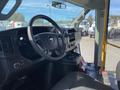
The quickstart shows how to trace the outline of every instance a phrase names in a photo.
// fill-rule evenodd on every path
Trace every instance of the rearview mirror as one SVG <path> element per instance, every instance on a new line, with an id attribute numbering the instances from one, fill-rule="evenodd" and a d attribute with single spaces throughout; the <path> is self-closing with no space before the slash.
<path id="1" fill-rule="evenodd" d="M 63 0 L 53 0 L 52 2 L 52 6 L 56 8 L 63 9 L 67 8 L 66 7 L 66 5 Z"/>
<path id="2" fill-rule="evenodd" d="M 2 11 L 5 7 L 7 4 L 9 0 L 0 0 L 0 20 L 5 20 L 12 16 L 13 14 L 20 5 L 22 1 L 23 0 L 16 0 L 16 2 L 12 9 L 6 14 L 3 14 Z"/>

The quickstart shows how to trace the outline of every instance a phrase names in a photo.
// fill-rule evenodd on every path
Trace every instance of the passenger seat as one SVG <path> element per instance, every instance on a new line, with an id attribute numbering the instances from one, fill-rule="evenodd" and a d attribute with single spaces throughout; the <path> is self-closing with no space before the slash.
<path id="1" fill-rule="evenodd" d="M 120 60 L 117 65 L 116 72 L 116 77 L 118 82 L 118 86 L 119 90 L 120 90 Z"/>

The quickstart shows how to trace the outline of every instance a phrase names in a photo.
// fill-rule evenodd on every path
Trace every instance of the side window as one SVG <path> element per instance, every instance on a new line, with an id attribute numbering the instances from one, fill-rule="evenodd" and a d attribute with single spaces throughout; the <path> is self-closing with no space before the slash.
<path id="1" fill-rule="evenodd" d="M 111 0 L 110 5 L 109 18 L 108 31 L 108 42 L 113 43 L 111 44 L 119 45 L 120 47 L 120 12 L 119 14 L 120 10 L 120 6 L 119 5 L 120 1 L 118 0 L 113 0 L 115 1 Z"/>
<path id="2" fill-rule="evenodd" d="M 120 6 L 119 3 L 120 5 L 120 0 L 110 0 L 110 5 L 109 16 L 108 31 L 107 36 L 107 40 L 108 44 L 107 45 L 106 60 L 106 69 L 113 71 L 115 71 L 116 67 L 117 64 L 120 59 L 120 12 L 119 14 L 120 10 Z"/>
<path id="3" fill-rule="evenodd" d="M 85 20 L 84 20 L 80 23 L 79 27 L 81 31 L 81 35 L 82 37 L 80 42 L 81 52 L 81 53 L 84 58 L 84 61 L 85 59 L 88 63 L 89 62 L 93 63 L 94 61 L 94 51 L 95 47 L 94 49 L 95 45 L 94 41 L 95 37 L 95 10 L 93 10 L 89 12 L 86 16 Z"/>

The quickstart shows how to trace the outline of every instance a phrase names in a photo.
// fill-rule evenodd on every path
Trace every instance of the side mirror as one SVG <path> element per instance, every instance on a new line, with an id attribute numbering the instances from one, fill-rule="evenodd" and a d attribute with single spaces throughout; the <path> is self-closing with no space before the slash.
<path id="1" fill-rule="evenodd" d="M 66 3 L 65 5 L 64 1 L 60 0 L 53 0 L 52 2 L 52 6 L 56 8 L 63 9 L 67 8 L 66 7 Z"/>
<path id="2" fill-rule="evenodd" d="M 16 2 L 12 9 L 6 14 L 3 14 L 2 11 L 5 7 L 7 4 L 9 0 L 0 0 L 0 20 L 5 20 L 12 16 L 12 15 L 20 5 L 22 1 L 23 0 L 16 0 Z"/>

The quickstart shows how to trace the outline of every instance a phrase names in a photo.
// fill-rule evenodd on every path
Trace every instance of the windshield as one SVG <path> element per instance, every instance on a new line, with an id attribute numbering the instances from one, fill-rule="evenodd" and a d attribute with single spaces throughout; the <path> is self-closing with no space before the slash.
<path id="1" fill-rule="evenodd" d="M 73 5 L 69 3 L 65 2 L 66 8 L 62 9 L 56 8 L 52 6 L 52 0 L 23 0 L 22 3 L 15 13 L 7 20 L 3 21 L 0 21 L 0 29 L 3 30 L 14 28 L 25 27 L 27 26 L 31 18 L 36 15 L 41 14 L 46 15 L 53 19 L 59 26 L 64 27 L 70 27 L 73 20 L 78 16 L 79 16 L 79 15 L 83 8 Z M 51 24 L 44 20 L 37 20 L 33 23 L 36 25 L 42 25 L 47 26 Z M 3 12 L 6 13 L 8 12 L 10 6 L 11 8 L 12 6 L 15 2 L 15 0 L 9 0 L 9 2 Z"/>

